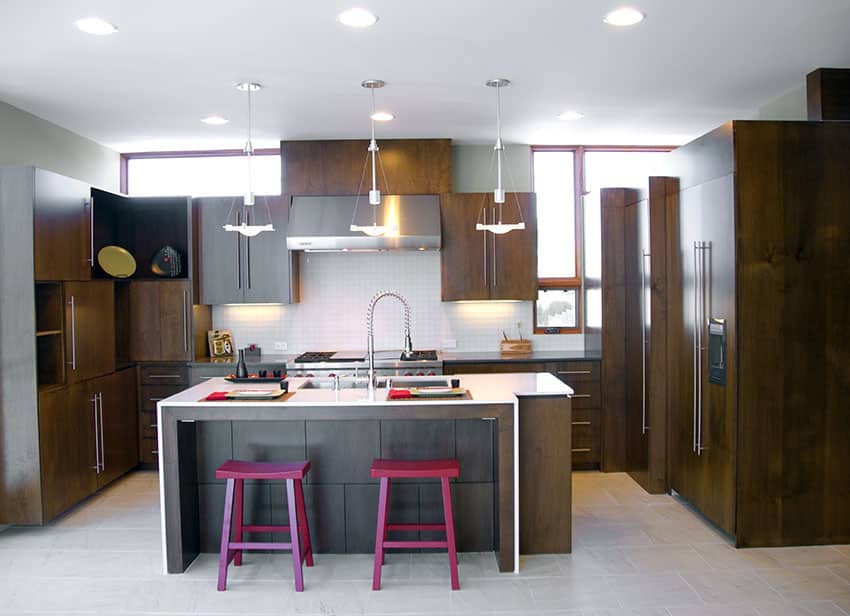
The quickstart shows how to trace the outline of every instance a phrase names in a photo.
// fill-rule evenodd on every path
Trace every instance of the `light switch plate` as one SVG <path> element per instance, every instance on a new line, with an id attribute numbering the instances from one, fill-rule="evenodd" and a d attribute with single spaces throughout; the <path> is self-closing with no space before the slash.
<path id="1" fill-rule="evenodd" d="M 286 351 L 288 347 L 287 343 L 282 341 L 278 341 L 274 342 L 274 350 L 277 351 Z"/>

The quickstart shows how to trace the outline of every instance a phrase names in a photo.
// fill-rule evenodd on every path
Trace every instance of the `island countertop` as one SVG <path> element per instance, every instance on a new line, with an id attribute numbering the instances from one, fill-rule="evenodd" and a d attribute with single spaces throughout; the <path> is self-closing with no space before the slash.
<path id="1" fill-rule="evenodd" d="M 460 374 L 445 378 L 456 378 L 460 380 L 460 386 L 468 390 L 472 399 L 443 399 L 389 400 L 387 388 L 376 389 L 374 400 L 368 399 L 366 388 L 344 388 L 337 391 L 326 389 L 301 389 L 313 379 L 293 377 L 288 379 L 289 391 L 295 394 L 284 401 L 260 401 L 238 400 L 239 406 L 265 406 L 274 405 L 297 406 L 340 406 L 363 404 L 396 406 L 406 403 L 445 405 L 462 405 L 514 403 L 518 397 L 542 396 L 569 396 L 573 393 L 572 389 L 550 373 L 510 373 L 506 374 Z M 277 383 L 232 383 L 222 378 L 212 378 L 163 400 L 157 405 L 180 406 L 206 406 L 217 403 L 203 400 L 209 393 L 241 389 L 276 389 Z M 234 400 L 218 404 L 234 404 Z M 439 377 L 427 377 L 432 380 Z M 399 378 L 409 381 L 414 379 Z"/>
<path id="2" fill-rule="evenodd" d="M 247 455 L 247 459 L 311 459 L 318 482 L 306 486 L 320 499 L 318 516 L 333 519 L 336 527 L 344 525 L 346 551 L 369 552 L 357 533 L 372 535 L 364 521 L 339 517 L 340 505 L 321 500 L 335 490 L 368 498 L 368 464 L 373 457 L 456 457 L 462 460 L 461 476 L 453 488 L 469 503 L 479 504 L 465 525 L 469 530 L 491 518 L 493 543 L 501 571 L 518 571 L 520 549 L 527 553 L 566 553 L 571 551 L 571 388 L 550 373 L 454 374 L 471 397 L 457 398 L 388 400 L 389 389 L 379 388 L 370 400 L 366 388 L 319 389 L 309 387 L 310 378 L 287 378 L 290 395 L 271 401 L 206 401 L 209 393 L 244 388 L 277 388 L 277 383 L 232 383 L 221 378 L 212 378 L 157 403 L 164 567 L 168 573 L 181 573 L 200 552 L 215 549 L 208 537 L 216 536 L 214 513 L 221 509 L 210 471 L 229 458 Z M 337 442 L 329 436 L 334 431 L 359 438 L 358 447 L 349 447 L 349 437 Z M 419 507 L 426 507 L 427 487 L 420 487 Z"/>

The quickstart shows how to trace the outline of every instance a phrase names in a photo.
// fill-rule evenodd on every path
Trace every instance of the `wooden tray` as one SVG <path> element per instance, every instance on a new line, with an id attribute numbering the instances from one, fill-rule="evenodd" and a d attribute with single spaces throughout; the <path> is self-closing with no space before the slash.
<path id="1" fill-rule="evenodd" d="M 211 400 L 204 398 L 198 400 L 198 402 L 219 403 L 233 403 L 237 404 L 247 402 L 279 403 L 288 401 L 296 392 L 288 392 L 277 397 L 269 399 L 253 399 L 249 398 L 239 399 Z"/>

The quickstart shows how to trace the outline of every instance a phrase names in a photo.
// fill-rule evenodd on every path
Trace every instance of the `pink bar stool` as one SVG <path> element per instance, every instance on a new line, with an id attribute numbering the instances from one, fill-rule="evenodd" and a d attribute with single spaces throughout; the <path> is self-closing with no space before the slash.
<path id="1" fill-rule="evenodd" d="M 302 564 L 313 567 L 313 555 L 304 501 L 302 481 L 310 466 L 310 461 L 286 463 L 268 463 L 228 460 L 216 470 L 216 478 L 227 480 L 220 553 L 218 582 L 217 589 L 224 592 L 226 586 L 227 570 L 231 559 L 236 567 L 242 565 L 242 551 L 247 550 L 292 550 L 295 586 L 296 591 L 304 591 Z M 243 525 L 243 485 L 245 479 L 266 480 L 286 480 L 289 525 Z M 290 542 L 243 542 L 244 531 L 263 532 L 285 532 L 290 534 Z M 234 537 L 231 542 L 231 527 Z"/>
<path id="2" fill-rule="evenodd" d="M 449 560 L 452 590 L 460 589 L 458 573 L 457 558 L 449 478 L 457 478 L 459 474 L 459 462 L 455 459 L 425 460 L 397 460 L 375 459 L 371 465 L 370 474 L 372 478 L 380 478 L 380 487 L 375 545 L 375 555 L 373 575 L 373 590 L 381 590 L 381 572 L 386 548 L 407 548 L 411 547 L 430 548 L 447 548 Z M 388 514 L 390 480 L 394 478 L 438 478 L 441 482 L 444 516 L 444 524 L 388 524 Z M 446 539 L 442 541 L 387 541 L 388 531 L 421 531 L 445 531 Z"/>

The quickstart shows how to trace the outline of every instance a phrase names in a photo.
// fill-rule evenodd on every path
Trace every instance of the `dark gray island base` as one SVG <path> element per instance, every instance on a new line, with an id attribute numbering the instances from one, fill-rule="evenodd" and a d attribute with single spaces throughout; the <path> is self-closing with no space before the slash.
<path id="1" fill-rule="evenodd" d="M 516 571 L 518 553 L 569 552 L 571 548 L 570 414 L 569 389 L 550 375 L 515 375 L 467 375 L 462 381 L 472 392 L 473 400 L 429 401 L 386 401 L 386 390 L 379 390 L 375 401 L 365 401 L 365 390 L 322 391 L 298 389 L 306 380 L 292 379 L 289 387 L 297 393 L 284 402 L 197 402 L 210 392 L 236 387 L 216 378 L 159 403 L 161 489 L 165 564 L 167 573 L 181 573 L 200 552 L 218 552 L 225 484 L 215 479 L 215 469 L 227 459 L 270 460 L 311 460 L 312 467 L 304 487 L 311 533 L 315 552 L 372 552 L 379 485 L 369 478 L 369 465 L 374 458 L 459 458 L 461 476 L 451 484 L 459 551 L 496 551 L 500 571 Z M 436 523 L 442 519 L 439 483 L 422 480 L 393 481 L 390 516 L 396 522 Z M 257 524 L 287 524 L 284 483 L 245 482 L 245 519 Z M 265 534 L 255 534 L 249 540 L 269 540 Z"/>

